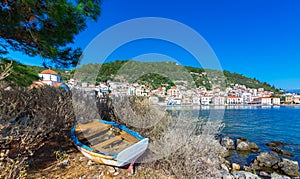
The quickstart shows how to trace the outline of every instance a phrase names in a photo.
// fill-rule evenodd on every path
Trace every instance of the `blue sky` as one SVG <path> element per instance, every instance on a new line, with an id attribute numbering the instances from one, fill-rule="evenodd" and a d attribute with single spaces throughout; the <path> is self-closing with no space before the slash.
<path id="1" fill-rule="evenodd" d="M 218 58 L 223 68 L 232 72 L 237 72 L 250 77 L 255 77 L 261 81 L 265 81 L 280 88 L 300 88 L 300 13 L 299 9 L 300 5 L 300 1 L 294 0 L 281 1 L 277 0 L 209 0 L 188 0 L 184 1 L 174 0 L 153 0 L 149 1 L 135 0 L 103 0 L 102 8 L 102 12 L 97 22 L 89 22 L 88 27 L 85 31 L 76 36 L 74 46 L 84 48 L 100 33 L 111 26 L 126 20 L 143 17 L 160 17 L 172 19 L 187 25 L 197 31 L 211 46 Z M 165 53 L 170 56 L 179 58 L 182 65 L 196 66 L 189 54 L 169 44 L 159 41 L 154 42 L 143 40 L 130 43 L 120 48 L 108 58 L 108 60 L 121 59 L 128 59 L 146 53 Z M 12 56 L 27 64 L 40 64 L 43 62 L 38 58 L 32 59 L 28 57 L 24 57 L 14 52 Z"/>

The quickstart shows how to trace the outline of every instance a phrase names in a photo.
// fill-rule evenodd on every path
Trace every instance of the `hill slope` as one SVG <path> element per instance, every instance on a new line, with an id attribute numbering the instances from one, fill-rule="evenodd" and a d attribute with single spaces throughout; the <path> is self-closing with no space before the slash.
<path id="1" fill-rule="evenodd" d="M 135 82 L 156 88 L 160 87 L 163 84 L 175 85 L 173 79 L 185 80 L 189 81 L 190 76 L 195 83 L 190 85 L 203 86 L 210 90 L 213 84 L 217 84 L 221 87 L 227 87 L 236 84 L 240 84 L 252 88 L 263 88 L 266 90 L 279 93 L 279 89 L 276 88 L 265 82 L 262 82 L 254 78 L 252 79 L 237 73 L 232 73 L 225 70 L 223 72 L 219 71 L 192 67 L 182 67 L 173 62 L 145 62 L 127 61 L 115 60 L 117 61 L 101 64 L 89 64 L 83 65 L 79 68 L 76 69 L 77 76 L 80 76 L 82 81 L 90 82 L 94 82 L 92 72 L 94 71 L 98 72 L 98 76 L 96 78 L 97 83 L 108 80 L 121 81 L 125 79 L 131 82 Z M 17 62 L 13 62 L 13 70 L 10 76 L 5 79 L 6 82 L 12 85 L 19 86 L 29 86 L 33 81 L 38 79 L 38 73 L 46 69 L 42 67 L 24 65 Z M 63 80 L 67 80 L 74 74 L 75 70 L 71 70 L 70 74 L 66 74 L 64 70 L 58 69 L 53 69 L 61 76 Z M 10 62 L 6 59 L 0 60 L 0 62 L 5 63 Z M 225 76 L 225 79 L 222 77 Z"/>
<path id="2" fill-rule="evenodd" d="M 219 85 L 223 87 L 227 87 L 236 84 L 240 84 L 250 88 L 263 88 L 266 90 L 274 92 L 279 93 L 279 89 L 265 82 L 261 82 L 255 78 L 250 78 L 238 73 L 232 73 L 225 70 L 222 72 L 219 71 L 185 66 L 185 69 L 189 72 L 196 84 L 196 86 L 204 86 L 209 90 L 212 86 L 210 80 L 216 80 Z M 120 71 L 124 72 L 124 66 L 129 61 L 120 61 L 116 61 L 102 64 L 90 64 L 84 65 L 80 67 L 81 75 L 86 77 L 82 80 L 89 81 L 89 72 L 93 69 L 99 70 L 97 78 L 97 82 L 105 81 L 114 79 L 116 81 L 118 77 L 117 74 L 120 74 Z M 156 68 L 168 69 L 171 65 L 174 73 L 170 72 L 171 76 L 175 76 L 183 79 L 186 78 L 184 75 L 178 77 L 178 71 L 176 63 L 170 62 L 134 62 L 130 66 L 131 72 L 126 71 L 132 74 L 135 70 L 137 74 L 138 73 L 142 73 L 145 68 L 153 68 L 146 71 L 157 71 Z M 139 77 L 136 81 L 137 82 L 151 86 L 155 88 L 160 86 L 166 83 L 173 85 L 172 81 L 164 76 L 153 73 L 149 73 Z M 226 77 L 225 82 L 222 78 L 223 74 Z"/>

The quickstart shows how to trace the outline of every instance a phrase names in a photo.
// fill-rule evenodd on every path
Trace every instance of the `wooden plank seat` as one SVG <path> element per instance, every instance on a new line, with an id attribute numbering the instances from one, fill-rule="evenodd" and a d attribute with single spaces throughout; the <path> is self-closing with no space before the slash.
<path id="1" fill-rule="evenodd" d="M 77 135 L 79 140 L 85 140 L 83 139 L 92 140 L 94 138 L 96 138 L 100 136 L 104 136 L 110 134 L 109 131 L 109 129 L 105 128 L 104 129 L 100 129 L 97 131 L 79 131 L 77 132 L 76 130 Z"/>
<path id="2" fill-rule="evenodd" d="M 135 143 L 139 141 L 137 138 L 129 134 L 124 131 L 123 130 L 120 134 L 122 137 L 123 138 L 129 142 L 131 143 Z"/>
<path id="3" fill-rule="evenodd" d="M 103 147 L 112 143 L 119 140 L 123 140 L 122 139 L 120 136 L 116 136 L 112 138 L 111 138 L 100 143 L 96 145 L 92 146 L 92 148 L 96 149 L 100 148 L 104 148 Z"/>

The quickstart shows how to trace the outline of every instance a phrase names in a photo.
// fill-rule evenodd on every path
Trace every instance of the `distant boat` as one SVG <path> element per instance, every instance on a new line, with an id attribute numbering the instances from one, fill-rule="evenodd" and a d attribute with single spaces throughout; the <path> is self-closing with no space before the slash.
<path id="1" fill-rule="evenodd" d="M 109 165 L 118 167 L 122 167 L 129 164 L 133 168 L 133 164 L 137 158 L 143 154 L 147 148 L 149 139 L 143 137 L 136 132 L 128 129 L 124 125 L 109 121 L 95 119 L 83 124 L 78 124 L 74 126 L 71 132 L 71 139 L 83 155 L 97 163 Z"/>

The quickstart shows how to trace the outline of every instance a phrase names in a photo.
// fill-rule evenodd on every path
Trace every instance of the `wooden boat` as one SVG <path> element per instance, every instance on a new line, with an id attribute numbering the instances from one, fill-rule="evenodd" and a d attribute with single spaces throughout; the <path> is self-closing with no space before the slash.
<path id="1" fill-rule="evenodd" d="M 95 119 L 83 124 L 78 124 L 74 126 L 71 132 L 71 139 L 84 156 L 98 163 L 119 167 L 125 166 L 129 164 L 132 165 L 136 159 L 144 153 L 147 148 L 148 144 L 148 138 L 144 138 L 136 132 L 128 129 L 126 126 L 109 121 Z"/>

